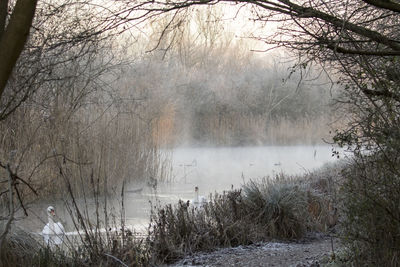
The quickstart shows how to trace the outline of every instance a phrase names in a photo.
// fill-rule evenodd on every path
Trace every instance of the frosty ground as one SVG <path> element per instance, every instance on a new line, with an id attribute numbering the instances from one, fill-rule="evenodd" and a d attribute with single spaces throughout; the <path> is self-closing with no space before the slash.
<path id="1" fill-rule="evenodd" d="M 321 261 L 326 260 L 332 256 L 332 244 L 335 251 L 338 247 L 338 241 L 327 236 L 315 236 L 311 238 L 307 238 L 297 242 L 270 242 L 260 243 L 248 246 L 240 246 L 233 248 L 227 248 L 219 249 L 213 252 L 207 253 L 196 253 L 170 265 L 165 265 L 170 267 L 187 266 L 245 266 L 249 267 L 262 266 L 276 266 L 299 267 L 320 266 Z"/>

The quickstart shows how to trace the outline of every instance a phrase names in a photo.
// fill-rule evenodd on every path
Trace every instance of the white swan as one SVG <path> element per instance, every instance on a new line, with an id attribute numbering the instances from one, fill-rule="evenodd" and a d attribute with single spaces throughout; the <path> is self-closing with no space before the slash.
<path id="1" fill-rule="evenodd" d="M 42 231 L 42 235 L 44 239 L 45 244 L 51 247 L 57 246 L 62 244 L 63 242 L 64 237 L 65 233 L 63 225 L 59 222 L 55 223 L 54 221 L 55 215 L 55 211 L 54 207 L 50 206 L 47 208 L 48 220 L 49 222 L 45 225 Z"/>
<path id="2" fill-rule="evenodd" d="M 206 197 L 202 196 L 199 196 L 199 189 L 197 185 L 195 188 L 195 196 L 193 200 L 192 199 L 192 204 L 196 207 L 202 207 L 205 203 L 206 205 L 207 201 Z"/>

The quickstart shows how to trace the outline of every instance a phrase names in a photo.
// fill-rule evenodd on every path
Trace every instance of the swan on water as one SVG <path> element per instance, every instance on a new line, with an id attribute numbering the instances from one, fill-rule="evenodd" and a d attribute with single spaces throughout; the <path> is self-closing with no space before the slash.
<path id="1" fill-rule="evenodd" d="M 192 204 L 196 207 L 202 207 L 205 203 L 206 205 L 207 201 L 206 197 L 202 196 L 199 196 L 199 189 L 197 185 L 195 188 L 195 195 L 193 201 L 192 199 Z"/>
<path id="2" fill-rule="evenodd" d="M 45 244 L 51 247 L 55 245 L 61 245 L 63 242 L 64 237 L 65 233 L 63 225 L 59 222 L 54 222 L 55 216 L 56 216 L 54 207 L 50 205 L 47 209 L 48 221 L 49 221 L 44 227 L 42 231 L 42 235 L 44 239 Z"/>

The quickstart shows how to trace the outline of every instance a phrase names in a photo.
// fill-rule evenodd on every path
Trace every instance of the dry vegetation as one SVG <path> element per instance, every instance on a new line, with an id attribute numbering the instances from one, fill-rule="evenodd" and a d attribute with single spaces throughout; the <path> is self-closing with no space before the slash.
<path id="1" fill-rule="evenodd" d="M 329 105 L 331 101 L 331 95 L 326 85 L 319 85 L 305 81 L 301 82 L 300 74 L 295 73 L 288 79 L 290 64 L 278 64 L 247 52 L 248 62 L 245 66 L 242 62 L 235 61 L 233 55 L 238 52 L 238 47 L 227 49 L 213 62 L 206 66 L 185 66 L 173 57 L 167 61 L 160 61 L 155 58 L 149 58 L 142 62 L 134 64 L 129 70 L 129 76 L 136 80 L 137 85 L 153 88 L 149 96 L 155 98 L 159 98 L 158 113 L 160 115 L 157 123 L 158 129 L 162 129 L 163 136 L 158 138 L 162 145 L 166 146 L 187 144 L 192 145 L 206 145 L 229 146 L 277 144 L 308 144 L 321 143 L 323 138 L 329 139 L 328 133 L 330 128 L 329 124 L 335 116 Z M 323 83 L 322 77 L 319 83 Z"/>
<path id="2" fill-rule="evenodd" d="M 350 264 L 361 266 L 400 266 L 399 160 L 400 156 L 399 23 L 400 6 L 397 1 L 328 1 L 319 0 L 299 1 L 252 1 L 253 6 L 248 15 L 263 27 L 272 21 L 281 22 L 280 26 L 268 36 L 255 36 L 261 41 L 298 51 L 297 69 L 253 55 L 242 41 L 232 42 L 234 33 L 225 33 L 220 10 L 209 7 L 195 9 L 198 4 L 216 4 L 221 1 L 122 1 L 123 6 L 111 4 L 101 9 L 96 1 L 66 1 L 59 5 L 53 1 L 39 1 L 30 33 L 17 38 L 17 45 L 4 43 L 13 18 L 15 3 L 36 6 L 36 1 L 1 1 L 0 44 L 22 50 L 17 53 L 18 63 L 3 64 L 13 73 L 2 79 L 0 106 L 0 225 L 1 262 L 5 265 L 31 264 L 43 266 L 120 265 L 122 261 L 132 265 L 147 265 L 174 260 L 186 253 L 277 238 L 299 238 L 308 230 L 325 230 L 339 222 L 340 237 L 346 242 Z M 322 78 L 316 87 L 301 79 L 304 73 L 317 71 L 310 62 L 319 62 L 323 68 L 329 68 L 344 91 L 339 101 L 344 107 L 347 126 L 336 131 L 334 142 L 354 152 L 354 163 L 343 167 L 340 183 L 325 174 L 294 179 L 282 177 L 249 183 L 239 190 L 215 196 L 203 210 L 194 210 L 185 203 L 154 209 L 148 239 L 138 240 L 125 235 L 103 237 L 94 231 L 89 216 L 82 217 L 77 205 L 71 204 L 71 216 L 77 217 L 76 227 L 86 230 L 78 247 L 69 254 L 40 248 L 35 240 L 11 227 L 16 213 L 26 201 L 44 199 L 51 195 L 76 199 L 92 194 L 96 200 L 128 181 L 166 179 L 168 168 L 160 153 L 160 148 L 181 144 L 244 145 L 280 143 L 313 143 L 319 141 L 331 114 L 326 105 L 329 101 Z M 146 31 L 133 32 L 138 13 L 150 20 Z M 237 0 L 234 5 L 250 5 L 249 1 Z M 97 219 L 95 224 L 109 226 L 109 222 Z M 145 41 L 137 41 L 145 34 Z M 128 36 L 119 34 L 126 30 Z M 174 14 L 162 14 L 174 10 Z M 25 36 L 30 39 L 24 44 Z"/>
<path id="3" fill-rule="evenodd" d="M 200 49 L 205 43 L 196 43 L 192 48 L 190 39 L 183 39 L 180 44 L 192 52 L 186 54 L 179 50 L 171 49 L 161 56 L 158 50 L 131 61 L 126 62 L 124 52 L 137 55 L 118 43 L 112 35 L 78 44 L 71 49 L 68 43 L 55 49 L 39 38 L 44 32 L 35 32 L 28 46 L 35 50 L 39 43 L 50 52 L 49 57 L 39 59 L 32 68 L 41 71 L 26 81 L 24 62 L 32 59 L 23 54 L 14 78 L 10 83 L 11 89 L 24 88 L 35 81 L 35 92 L 19 104 L 18 108 L 0 123 L 0 164 L 11 163 L 13 171 L 30 183 L 38 190 L 41 196 L 56 195 L 64 191 L 65 181 L 60 177 L 65 173 L 74 189 L 82 184 L 90 187 L 89 177 L 93 176 L 100 180 L 101 186 L 121 185 L 122 181 L 145 181 L 149 179 L 168 179 L 168 167 L 159 149 L 185 144 L 190 145 L 220 145 L 229 146 L 275 144 L 319 143 L 327 134 L 332 116 L 329 109 L 330 93 L 324 90 L 323 79 L 317 85 L 300 79 L 300 73 L 290 72 L 290 64 L 279 64 L 272 60 L 266 60 L 251 53 L 243 45 L 228 42 L 228 37 L 212 45 L 206 50 Z M 57 18 L 42 16 L 37 23 L 57 24 Z M 154 36 L 162 29 L 162 22 L 152 24 Z M 207 31 L 203 34 L 217 34 L 203 39 L 221 38 L 219 34 Z M 143 49 L 141 43 L 128 43 L 138 50 Z M 66 29 L 61 27 L 58 39 L 67 34 Z M 205 23 L 200 20 L 197 26 L 201 30 Z M 83 53 L 77 59 L 73 51 Z M 43 77 L 42 72 L 49 76 Z"/>
<path id="4" fill-rule="evenodd" d="M 203 209 L 197 209 L 187 205 L 187 203 L 181 202 L 175 206 L 170 205 L 163 207 L 158 207 L 154 212 L 149 234 L 151 250 L 155 259 L 161 262 L 167 262 L 174 261 L 188 254 L 199 251 L 209 251 L 219 247 L 226 247 L 252 244 L 257 242 L 275 239 L 291 240 L 300 239 L 309 231 L 320 231 L 324 232 L 337 224 L 337 215 L 334 209 L 336 204 L 334 196 L 338 187 L 334 186 L 336 176 L 328 171 L 324 173 L 312 174 L 305 177 L 289 177 L 281 176 L 270 179 L 265 179 L 258 181 L 252 181 L 244 185 L 242 189 L 229 191 L 219 195 L 215 195 Z"/>
<path id="5" fill-rule="evenodd" d="M 138 238 L 123 226 L 120 231 L 100 234 L 99 229 L 100 221 L 92 221 L 76 206 L 72 208 L 71 216 L 76 218 L 82 233 L 77 244 L 69 247 L 69 250 L 60 250 L 52 251 L 41 246 L 39 242 L 25 234 L 9 235 L 7 241 L 9 245 L 7 250 L 3 250 L 1 256 L 5 267 L 30 262 L 37 266 L 117 266 L 122 263 L 131 266 L 149 266 L 174 261 L 190 253 L 198 251 L 209 251 L 216 248 L 251 244 L 261 241 L 276 239 L 292 240 L 301 238 L 309 231 L 321 231 L 325 232 L 337 223 L 337 215 L 334 209 L 337 204 L 335 196 L 337 188 L 336 181 L 338 177 L 336 169 L 333 168 L 301 177 L 290 177 L 282 176 L 250 182 L 241 189 L 233 190 L 212 197 L 204 208 L 199 209 L 180 201 L 177 205 L 155 206 L 152 213 L 147 237 Z M 123 225 L 123 221 L 115 220 L 110 226 L 115 223 Z M 113 215 L 109 214 L 110 222 Z M 100 201 L 97 205 L 104 205 Z M 77 219 L 83 215 L 82 220 Z"/>
<path id="6" fill-rule="evenodd" d="M 330 195 L 320 194 L 310 181 L 302 182 L 280 177 L 272 182 L 266 180 L 246 185 L 242 190 L 228 192 L 215 196 L 204 210 L 194 210 L 182 203 L 175 207 L 161 207 L 154 210 L 147 240 L 139 240 L 124 232 L 104 235 L 98 233 L 99 228 L 113 225 L 111 217 L 107 217 L 107 196 L 124 184 L 133 181 L 168 180 L 169 166 L 160 149 L 182 144 L 235 146 L 244 145 L 319 143 L 331 118 L 330 109 L 326 106 L 330 101 L 330 94 L 324 90 L 324 78 L 317 85 L 301 80 L 302 74 L 293 71 L 290 64 L 282 64 L 253 55 L 243 43 L 231 43 L 231 36 L 221 34 L 221 22 L 205 23 L 204 16 L 219 17 L 210 9 L 193 17 L 197 24 L 189 24 L 176 40 L 173 31 L 166 33 L 166 39 L 157 39 L 169 21 L 167 17 L 150 25 L 149 41 L 132 42 L 125 36 L 118 40 L 112 31 L 96 34 L 102 25 L 94 13 L 76 7 L 73 1 L 59 7 L 40 1 L 30 37 L 9 81 L 7 89 L 1 99 L 0 122 L 0 219 L 1 231 L 1 261 L 5 266 L 20 265 L 27 263 L 42 266 L 119 265 L 118 260 L 134 265 L 144 265 L 173 260 L 189 252 L 250 243 L 271 238 L 298 238 L 311 229 L 323 230 L 329 227 Z M 79 246 L 71 246 L 69 251 L 50 251 L 12 225 L 15 211 L 24 211 L 26 202 L 43 201 L 55 197 L 68 201 L 75 228 L 86 232 L 80 236 Z M 92 218 L 74 203 L 90 199 L 105 210 L 103 217 Z M 193 26 L 201 36 L 193 43 Z M 254 215 L 257 219 L 253 228 L 247 227 Z M 178 46 L 169 49 L 170 41 L 177 42 Z M 148 50 L 151 45 L 149 54 L 141 55 L 142 50 Z M 113 224 L 125 224 L 122 218 Z M 311 66 L 309 72 L 319 72 Z"/>

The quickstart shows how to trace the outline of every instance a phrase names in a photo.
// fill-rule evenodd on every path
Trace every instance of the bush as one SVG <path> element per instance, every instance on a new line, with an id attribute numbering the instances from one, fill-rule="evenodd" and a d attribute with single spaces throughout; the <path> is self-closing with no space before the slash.
<path id="1" fill-rule="evenodd" d="M 21 266 L 31 261 L 39 251 L 40 245 L 37 241 L 28 234 L 22 230 L 18 230 L 8 234 L 5 238 L 2 245 L 0 249 L 0 266 Z"/>
<path id="2" fill-rule="evenodd" d="M 389 266 L 400 266 L 400 177 L 398 172 L 392 167 L 388 163 L 385 158 L 378 154 L 362 157 L 362 162 L 359 157 L 356 164 L 350 165 L 344 170 L 343 174 L 346 179 L 341 188 L 343 217 L 341 224 L 343 239 L 354 255 L 356 265 Z"/>
<path id="3" fill-rule="evenodd" d="M 149 231 L 149 238 L 151 250 L 155 261 L 162 262 L 170 262 L 178 259 L 187 254 L 197 251 L 206 251 L 223 246 L 233 246 L 241 244 L 249 244 L 259 240 L 256 236 L 257 230 L 260 231 L 257 226 L 248 227 L 248 223 L 243 212 L 241 190 L 235 190 L 219 195 L 215 195 L 204 208 L 199 209 L 191 206 L 187 203 L 180 201 L 177 206 L 168 205 L 162 208 L 157 206 L 153 211 L 151 218 L 151 225 Z"/>
<path id="4" fill-rule="evenodd" d="M 337 219 L 335 198 L 337 187 L 335 183 L 337 176 L 333 167 L 322 170 L 299 177 L 292 177 L 276 176 L 275 179 L 263 179 L 259 181 L 251 181 L 244 186 L 245 200 L 248 209 L 257 216 L 252 218 L 266 227 L 267 235 L 271 237 L 282 239 L 297 239 L 302 237 L 308 231 L 325 231 L 336 225 Z"/>
<path id="5" fill-rule="evenodd" d="M 268 236 L 280 238 L 300 238 L 311 225 L 311 218 L 308 213 L 308 198 L 306 190 L 299 185 L 292 183 L 280 183 L 278 179 L 274 180 L 264 179 L 259 182 L 252 181 L 244 186 L 245 200 L 246 206 L 257 216 L 253 218 L 257 223 L 265 225 Z"/>
<path id="6" fill-rule="evenodd" d="M 48 247 L 44 247 L 40 241 L 29 233 L 21 229 L 17 228 L 8 233 L 5 238 L 3 246 L 0 250 L 0 267 L 13 266 L 78 266 L 77 261 L 70 257 L 67 257 L 66 253 L 59 249 L 52 250 Z"/>

